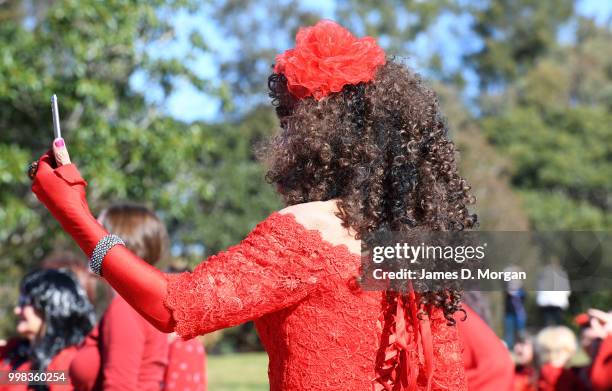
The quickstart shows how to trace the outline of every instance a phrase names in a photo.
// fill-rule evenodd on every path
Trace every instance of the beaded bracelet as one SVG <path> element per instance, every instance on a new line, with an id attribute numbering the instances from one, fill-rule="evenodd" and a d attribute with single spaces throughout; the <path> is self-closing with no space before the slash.
<path id="1" fill-rule="evenodd" d="M 118 236 L 113 234 L 108 234 L 99 241 L 94 249 L 89 262 L 89 269 L 94 273 L 100 277 L 102 273 L 102 263 L 107 253 L 110 249 L 116 245 L 125 245 L 124 241 Z"/>

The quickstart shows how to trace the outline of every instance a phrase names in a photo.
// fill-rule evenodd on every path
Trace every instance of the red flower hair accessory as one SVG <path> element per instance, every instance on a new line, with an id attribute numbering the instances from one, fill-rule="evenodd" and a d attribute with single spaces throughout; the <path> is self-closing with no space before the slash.
<path id="1" fill-rule="evenodd" d="M 346 29 L 331 20 L 322 20 L 312 27 L 300 28 L 297 34 L 295 48 L 286 51 L 276 57 L 274 72 L 286 76 L 288 89 L 295 97 L 299 99 L 311 96 L 318 100 L 334 92 L 339 92 L 347 84 L 353 85 L 362 82 L 368 82 L 373 79 L 378 66 L 386 63 L 384 50 L 376 42 L 374 38 L 368 36 L 358 39 Z"/>

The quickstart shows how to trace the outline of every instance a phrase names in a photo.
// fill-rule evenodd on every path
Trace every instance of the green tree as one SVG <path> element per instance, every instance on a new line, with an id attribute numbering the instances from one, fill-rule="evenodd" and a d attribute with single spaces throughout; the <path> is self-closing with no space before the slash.
<path id="1" fill-rule="evenodd" d="M 581 19 L 577 31 L 578 40 L 573 44 L 559 46 L 535 62 L 531 68 L 491 104 L 497 114 L 483 117 L 482 124 L 490 140 L 513 161 L 512 180 L 514 187 L 520 190 L 534 227 L 542 229 L 609 229 L 612 225 L 610 197 L 612 189 L 612 133 L 609 127 L 611 121 L 610 102 L 612 87 L 612 77 L 609 71 L 612 61 L 604 53 L 609 52 L 612 32 L 609 28 L 595 26 L 591 21 Z"/>
<path id="2" fill-rule="evenodd" d="M 593 21 L 583 17 L 571 18 L 576 27 L 573 39 L 568 44 L 550 41 L 546 48 L 519 68 L 512 65 L 516 72 L 495 72 L 485 76 L 484 87 L 490 84 L 492 74 L 496 75 L 496 84 L 504 86 L 494 93 L 485 87 L 479 104 L 483 115 L 478 121 L 495 148 L 509 159 L 512 187 L 518 191 L 529 217 L 531 227 L 541 230 L 566 229 L 609 230 L 612 226 L 611 200 L 612 188 L 612 132 L 609 125 L 612 119 L 610 108 L 612 85 L 612 63 L 610 57 L 612 31 L 609 26 L 598 26 Z M 572 296 L 573 311 L 582 311 L 590 307 L 609 308 L 612 302 L 611 292 L 585 292 Z M 491 57 L 481 63 L 476 62 L 476 69 L 483 69 L 495 58 Z M 530 306 L 530 317 L 535 317 L 534 306 Z"/>
<path id="3" fill-rule="evenodd" d="M 484 88 L 512 82 L 514 79 L 528 71 L 537 59 L 556 46 L 559 30 L 574 14 L 574 0 L 489 0 L 481 4 L 464 7 L 474 18 L 472 29 L 482 41 L 482 48 L 475 53 L 469 54 L 466 58 L 467 62 L 475 69 L 479 76 L 481 85 Z"/>

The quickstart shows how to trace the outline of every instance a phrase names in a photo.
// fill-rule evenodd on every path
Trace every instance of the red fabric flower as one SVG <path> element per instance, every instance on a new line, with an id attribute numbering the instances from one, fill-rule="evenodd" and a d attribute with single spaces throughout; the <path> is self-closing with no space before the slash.
<path id="1" fill-rule="evenodd" d="M 377 67 L 386 63 L 384 50 L 376 42 L 374 38 L 368 36 L 358 39 L 346 29 L 331 20 L 322 20 L 312 27 L 300 28 L 297 34 L 295 48 L 286 51 L 276 57 L 275 73 L 282 73 L 286 78 L 289 91 L 299 99 L 311 96 L 318 100 L 334 92 L 340 92 L 345 85 L 371 81 L 374 77 Z"/>

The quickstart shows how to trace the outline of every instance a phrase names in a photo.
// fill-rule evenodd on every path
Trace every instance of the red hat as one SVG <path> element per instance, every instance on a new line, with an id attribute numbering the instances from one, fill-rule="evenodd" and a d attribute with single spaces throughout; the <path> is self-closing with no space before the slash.
<path id="1" fill-rule="evenodd" d="M 286 51 L 276 57 L 274 72 L 286 76 L 288 89 L 296 98 L 300 99 L 313 96 L 317 101 L 334 92 L 339 92 L 346 85 L 372 81 L 378 67 L 386 62 L 384 50 L 376 43 L 374 38 L 368 36 L 358 39 L 346 29 L 335 22 L 330 20 L 322 20 L 312 27 L 300 28 L 297 34 L 295 48 Z"/>

